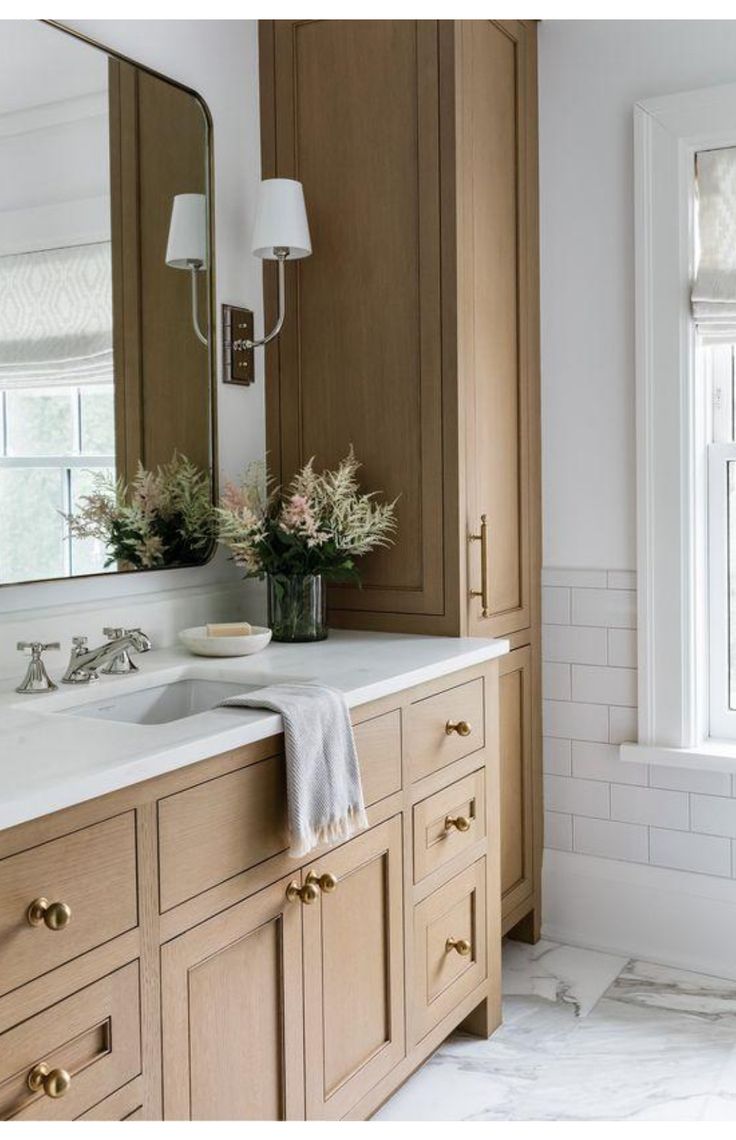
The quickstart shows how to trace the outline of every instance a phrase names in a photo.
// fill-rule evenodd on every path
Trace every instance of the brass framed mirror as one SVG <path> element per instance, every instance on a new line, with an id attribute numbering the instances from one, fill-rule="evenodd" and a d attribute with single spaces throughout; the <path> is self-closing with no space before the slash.
<path id="1" fill-rule="evenodd" d="M 212 196 L 212 121 L 199 94 L 53 21 L 7 20 L 0 22 L 0 406 L 0 585 L 100 574 L 198 565 L 213 554 L 212 505 L 216 491 L 215 327 Z"/>

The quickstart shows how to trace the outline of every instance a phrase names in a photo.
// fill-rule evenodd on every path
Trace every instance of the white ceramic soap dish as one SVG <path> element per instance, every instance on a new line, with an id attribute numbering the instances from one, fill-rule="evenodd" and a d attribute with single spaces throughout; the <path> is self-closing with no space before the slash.
<path id="1" fill-rule="evenodd" d="M 272 634 L 271 630 L 265 627 L 251 626 L 251 634 L 231 636 L 208 636 L 206 626 L 189 628 L 178 633 L 180 640 L 189 651 L 196 655 L 211 657 L 234 657 L 251 655 L 262 650 L 269 644 Z"/>

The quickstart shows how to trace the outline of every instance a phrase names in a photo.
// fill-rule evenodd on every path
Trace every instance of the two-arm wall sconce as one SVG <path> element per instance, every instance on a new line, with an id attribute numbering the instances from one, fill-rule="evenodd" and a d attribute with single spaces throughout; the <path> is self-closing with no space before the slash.
<path id="1" fill-rule="evenodd" d="M 273 341 L 282 330 L 286 313 L 285 262 L 310 257 L 312 250 L 302 184 L 293 179 L 275 178 L 262 181 L 259 188 L 255 223 L 252 240 L 252 254 L 263 260 L 272 260 L 278 262 L 278 314 L 275 326 L 259 340 L 252 337 L 252 311 L 227 305 L 223 305 L 223 365 L 225 382 L 249 384 L 253 379 L 252 351 Z M 205 195 L 188 193 L 174 196 L 166 254 L 166 264 L 173 268 L 187 270 L 191 277 L 192 326 L 197 337 L 205 347 L 209 339 L 201 329 L 198 313 L 198 274 L 207 269 L 207 203 Z M 247 335 L 234 336 L 235 329 Z"/>
<path id="2" fill-rule="evenodd" d="M 169 267 L 187 270 L 191 277 L 191 300 L 193 329 L 202 345 L 208 345 L 208 338 L 201 330 L 198 313 L 198 274 L 207 268 L 207 204 L 205 195 L 194 193 L 177 194 L 173 201 L 165 261 Z"/>

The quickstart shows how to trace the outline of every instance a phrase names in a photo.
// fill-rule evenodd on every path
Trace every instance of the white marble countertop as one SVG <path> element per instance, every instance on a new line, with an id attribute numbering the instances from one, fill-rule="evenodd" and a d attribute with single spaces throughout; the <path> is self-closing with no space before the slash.
<path id="1" fill-rule="evenodd" d="M 6 680 L 0 689 L 0 830 L 102 795 L 281 732 L 281 717 L 265 710 L 219 709 L 163 724 L 125 723 L 79 716 L 71 710 L 87 703 L 185 679 L 243 682 L 244 687 L 283 680 L 316 681 L 343 690 L 351 708 L 506 654 L 508 641 L 343 631 L 332 631 L 325 642 L 296 645 L 273 644 L 255 656 L 232 659 L 197 658 L 180 649 L 160 650 L 136 656 L 139 671 L 127 677 L 104 677 L 86 686 L 61 686 L 56 693 L 20 696 Z"/>

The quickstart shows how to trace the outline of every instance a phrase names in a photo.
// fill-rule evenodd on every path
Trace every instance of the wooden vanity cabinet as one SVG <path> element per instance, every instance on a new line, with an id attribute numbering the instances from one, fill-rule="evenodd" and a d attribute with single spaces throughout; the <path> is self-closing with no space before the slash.
<path id="1" fill-rule="evenodd" d="M 314 253 L 287 268 L 288 319 L 279 339 L 266 349 L 267 438 L 272 473 L 282 484 L 313 455 L 318 465 L 333 465 L 352 444 L 363 465 L 363 484 L 399 501 L 397 543 L 365 559 L 363 588 L 331 587 L 330 622 L 336 626 L 431 634 L 511 637 L 512 648 L 529 647 L 527 722 L 514 730 L 524 741 L 524 750 L 507 750 L 507 802 L 523 787 L 525 831 L 505 836 L 506 847 L 530 840 L 527 937 L 538 937 L 541 869 L 540 480 L 536 26 L 533 20 L 290 20 L 260 22 L 262 176 L 298 178 L 304 185 Z M 276 315 L 276 269 L 264 264 L 267 322 Z M 507 892 L 504 903 L 507 926 L 519 921 L 518 893 Z M 504 829 L 517 828 L 518 810 L 504 815 Z"/>
<path id="2" fill-rule="evenodd" d="M 280 1120 L 304 1118 L 304 1099 L 302 981 L 302 935 L 300 907 L 286 900 L 287 880 L 282 880 L 164 945 L 161 952 L 164 1119 L 189 1120 Z"/>
<path id="3" fill-rule="evenodd" d="M 0 881 L 3 885 L 0 1008 L 0 1116 L 8 1119 L 167 1120 L 277 1120 L 367 1118 L 463 1021 L 470 1031 L 487 1035 L 500 1023 L 501 888 L 498 659 L 357 708 L 352 712 L 370 826 L 349 840 L 295 861 L 285 848 L 282 738 L 264 740 L 0 833 Z M 46 898 L 40 922 L 28 924 L 28 905 Z"/>

